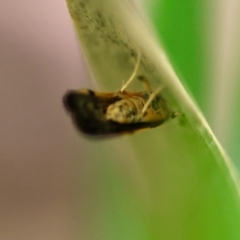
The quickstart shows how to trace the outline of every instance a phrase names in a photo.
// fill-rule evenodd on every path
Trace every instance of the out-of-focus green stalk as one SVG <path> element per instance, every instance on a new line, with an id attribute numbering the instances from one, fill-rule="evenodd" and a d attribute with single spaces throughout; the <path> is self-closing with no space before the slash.
<path id="1" fill-rule="evenodd" d="M 204 36 L 205 34 L 204 27 L 206 27 L 206 18 L 207 13 L 205 10 L 205 16 L 203 10 L 207 2 L 198 0 L 194 1 L 188 0 L 179 2 L 163 0 L 161 1 L 148 1 L 155 5 L 150 10 L 151 16 L 157 31 L 159 39 L 161 40 L 173 64 L 177 71 L 189 88 L 198 102 L 202 105 L 204 104 L 204 99 L 202 98 L 203 92 L 203 87 L 206 81 L 205 79 L 206 73 L 205 71 L 207 62 L 206 55 L 206 44 L 204 41 Z"/>

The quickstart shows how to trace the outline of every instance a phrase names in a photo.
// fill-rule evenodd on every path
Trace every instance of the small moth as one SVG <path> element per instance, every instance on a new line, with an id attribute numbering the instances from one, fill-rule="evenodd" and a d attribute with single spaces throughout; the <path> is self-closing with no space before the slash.
<path id="1" fill-rule="evenodd" d="M 106 93 L 102 92 L 95 92 L 91 90 L 84 89 L 78 90 L 73 90 L 69 91 L 64 95 L 63 100 L 64 105 L 67 111 L 71 116 L 74 123 L 79 130 L 85 134 L 98 136 L 105 135 L 112 135 L 117 134 L 132 133 L 142 129 L 153 128 L 160 125 L 172 117 L 175 117 L 175 113 L 173 113 L 166 101 L 160 94 L 162 87 L 153 93 L 148 82 L 145 77 L 138 77 L 146 84 L 146 91 L 138 92 L 134 92 L 124 91 L 136 75 L 140 59 L 138 60 L 133 73 L 129 79 L 119 91 Z"/>

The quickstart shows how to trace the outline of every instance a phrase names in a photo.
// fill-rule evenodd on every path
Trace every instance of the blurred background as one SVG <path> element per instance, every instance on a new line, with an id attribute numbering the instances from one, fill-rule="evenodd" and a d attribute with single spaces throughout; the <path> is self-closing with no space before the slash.
<path id="1" fill-rule="evenodd" d="M 76 134 L 62 106 L 61 99 L 66 90 L 82 87 L 92 87 L 82 59 L 70 18 L 64 1 L 31 0 L 16 1 L 0 1 L 0 145 L 0 238 L 5 240 L 42 239 L 46 240 L 77 239 L 75 234 L 80 231 L 83 239 L 92 239 L 88 221 L 95 219 L 87 209 L 94 208 L 94 200 L 98 193 L 95 182 L 102 176 L 96 175 L 94 160 L 94 149 L 99 148 Z M 178 75 L 203 112 L 217 137 L 235 164 L 240 170 L 240 149 L 238 145 L 240 138 L 239 84 L 240 73 L 239 69 L 240 59 L 240 4 L 239 0 L 203 1 L 192 1 L 146 0 L 144 5 L 155 27 L 158 35 Z"/>
<path id="2" fill-rule="evenodd" d="M 0 239 L 10 240 L 19 239 L 76 239 L 72 235 L 76 230 L 74 224 L 77 213 L 74 206 L 78 198 L 81 199 L 81 204 L 84 212 L 87 193 L 87 182 L 78 180 L 79 192 L 74 189 L 74 184 L 76 177 L 83 178 L 87 175 L 91 175 L 88 168 L 91 159 L 84 156 L 83 140 L 74 131 L 62 106 L 62 95 L 70 88 L 77 88 L 81 86 L 90 87 L 84 72 L 80 53 L 65 2 L 57 0 L 49 1 L 33 1 L 27 0 L 19 1 L 0 1 L 0 4 L 0 135 Z M 78 224 L 78 231 L 83 224 Z M 81 155 L 81 161 L 76 157 Z M 83 187 L 79 186 L 83 182 Z"/>

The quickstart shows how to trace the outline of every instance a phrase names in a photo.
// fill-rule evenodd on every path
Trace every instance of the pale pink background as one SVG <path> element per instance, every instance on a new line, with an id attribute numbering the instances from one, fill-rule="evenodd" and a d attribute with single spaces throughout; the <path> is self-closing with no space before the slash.
<path id="1" fill-rule="evenodd" d="M 88 173 L 87 159 L 83 147 L 85 143 L 75 132 L 68 117 L 64 111 L 61 100 L 63 94 L 68 89 L 88 86 L 81 61 L 81 55 L 77 48 L 77 43 L 64 0 L 24 0 L 20 1 L 10 0 L 0 2 L 0 240 L 41 240 L 86 239 L 82 236 L 77 235 L 81 232 L 81 216 L 79 219 L 80 206 L 84 212 L 84 202 L 88 193 L 86 183 L 80 186 L 75 183 L 80 181 L 76 177 L 84 178 Z"/>

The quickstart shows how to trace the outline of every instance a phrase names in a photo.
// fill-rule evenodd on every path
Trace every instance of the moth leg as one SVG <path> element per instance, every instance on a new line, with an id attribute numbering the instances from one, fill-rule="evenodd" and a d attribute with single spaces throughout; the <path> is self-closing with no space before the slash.
<path id="1" fill-rule="evenodd" d="M 144 114 L 147 110 L 147 109 L 153 100 L 165 87 L 162 85 L 154 92 L 153 92 L 145 104 L 142 110 L 141 116 L 145 115 Z"/>
<path id="2" fill-rule="evenodd" d="M 184 114 L 180 113 L 182 112 L 176 111 L 172 113 L 171 117 L 174 118 L 180 116 L 184 116 Z"/>
<path id="3" fill-rule="evenodd" d="M 139 55 L 138 53 L 136 64 L 134 70 L 132 74 L 125 84 L 124 84 L 120 90 L 120 92 L 123 92 L 128 86 L 136 76 L 140 66 L 141 57 L 141 53 L 139 51 Z"/>
<path id="4" fill-rule="evenodd" d="M 152 92 L 152 91 L 149 81 L 147 79 L 144 75 L 139 75 L 138 78 L 141 82 L 142 81 L 145 86 L 146 90 Z"/>

